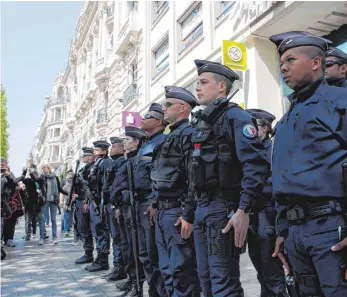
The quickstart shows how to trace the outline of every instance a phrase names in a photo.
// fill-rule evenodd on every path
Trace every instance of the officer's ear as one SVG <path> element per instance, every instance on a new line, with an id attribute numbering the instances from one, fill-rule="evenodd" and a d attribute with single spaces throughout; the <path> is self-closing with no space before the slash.
<path id="1" fill-rule="evenodd" d="M 343 64 L 342 66 L 341 64 L 339 71 L 340 69 L 340 73 L 345 75 L 346 77 L 347 73 L 347 64 Z"/>
<path id="2" fill-rule="evenodd" d="M 312 60 L 312 70 L 317 71 L 317 70 L 322 69 L 323 62 L 322 57 L 319 56 L 315 56 Z"/>

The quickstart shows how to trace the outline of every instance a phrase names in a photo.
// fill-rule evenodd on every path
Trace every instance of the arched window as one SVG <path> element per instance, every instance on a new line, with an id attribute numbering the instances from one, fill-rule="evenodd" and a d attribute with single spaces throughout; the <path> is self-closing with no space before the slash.
<path id="1" fill-rule="evenodd" d="M 57 102 L 63 102 L 64 98 L 64 91 L 62 87 L 59 87 L 57 95 Z"/>

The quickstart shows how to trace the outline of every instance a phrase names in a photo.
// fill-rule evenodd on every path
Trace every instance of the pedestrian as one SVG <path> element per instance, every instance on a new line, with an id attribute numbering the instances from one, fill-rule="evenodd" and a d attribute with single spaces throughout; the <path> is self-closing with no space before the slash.
<path id="1" fill-rule="evenodd" d="M 141 124 L 141 128 L 146 132 L 148 136 L 135 158 L 134 165 L 134 184 L 137 206 L 139 254 L 139 258 L 143 266 L 147 282 L 149 286 L 149 296 L 158 296 L 162 297 L 167 296 L 165 285 L 159 267 L 158 251 L 155 240 L 155 230 L 156 212 L 152 207 L 152 198 L 153 198 L 151 181 L 150 177 L 150 173 L 154 151 L 163 143 L 165 136 L 163 133 L 166 126 L 162 105 L 153 102 L 149 108 L 148 112 L 142 117 Z"/>
<path id="2" fill-rule="evenodd" d="M 128 246 L 122 247 L 121 229 L 124 230 L 124 226 L 120 227 L 120 223 L 124 224 L 124 220 L 118 221 L 115 216 L 116 210 L 115 206 L 111 204 L 111 200 L 106 206 L 107 222 L 109 226 L 110 234 L 112 238 L 113 256 L 113 269 L 101 275 L 108 281 L 116 281 L 121 280 L 127 278 L 124 259 L 123 250 L 128 251 Z M 111 147 L 110 151 L 110 155 L 112 162 L 109 168 L 108 168 L 105 176 L 108 189 L 111 192 L 112 185 L 115 179 L 116 173 L 119 167 L 125 162 L 124 153 L 123 139 L 116 137 L 110 137 Z M 125 237 L 122 242 L 126 242 Z"/>
<path id="3" fill-rule="evenodd" d="M 122 296 L 137 296 L 137 284 L 136 265 L 135 261 L 137 261 L 139 277 L 141 285 L 141 289 L 142 291 L 142 286 L 145 279 L 144 274 L 143 267 L 140 261 L 134 257 L 133 240 L 133 230 L 132 226 L 137 222 L 133 222 L 131 213 L 132 209 L 129 193 L 129 181 L 128 166 L 132 167 L 132 165 L 138 152 L 141 147 L 143 142 L 146 138 L 146 132 L 139 128 L 131 126 L 125 126 L 125 133 L 124 148 L 126 156 L 126 161 L 122 163 L 117 171 L 111 191 L 111 201 L 117 208 L 116 213 L 116 217 L 119 221 L 121 235 L 121 239 L 123 243 L 123 256 L 126 267 L 126 272 L 129 277 L 128 281 L 115 287 L 124 292 Z"/>
<path id="4" fill-rule="evenodd" d="M 94 200 L 89 204 L 90 216 L 92 224 L 92 231 L 96 240 L 97 252 L 97 256 L 93 263 L 84 268 L 90 272 L 94 272 L 104 270 L 108 270 L 109 268 L 108 258 L 110 246 L 110 236 L 106 217 L 104 209 L 104 206 L 109 203 L 109 196 L 110 196 L 105 179 L 106 170 L 107 170 L 112 162 L 108 155 L 108 149 L 110 145 L 107 141 L 102 140 L 93 142 L 94 148 L 93 153 L 95 157 L 95 161 L 89 175 L 88 180 L 91 192 Z"/>
<path id="5" fill-rule="evenodd" d="M 196 262 L 192 232 L 193 228 L 193 214 L 195 206 L 193 201 L 188 197 L 188 154 L 191 146 L 190 138 L 194 130 L 189 123 L 189 117 L 193 108 L 198 104 L 193 94 L 184 88 L 173 86 L 165 86 L 165 102 L 163 108 L 164 120 L 170 124 L 170 133 L 166 135 L 163 143 L 159 146 L 154 154 L 151 172 L 152 186 L 154 194 L 151 207 L 158 210 L 155 228 L 155 234 L 159 257 L 159 264 L 168 296 L 200 296 L 200 290 L 198 277 L 196 269 Z"/>
<path id="6" fill-rule="evenodd" d="M 343 209 L 346 198 L 346 183 L 343 179 L 343 165 L 347 159 L 347 89 L 329 86 L 324 78 L 325 54 L 329 45 L 328 40 L 303 32 L 296 31 L 274 35 L 269 38 L 277 47 L 280 58 L 281 70 L 285 83 L 295 92 L 288 97 L 291 107 L 275 126 L 275 138 L 272 159 L 272 174 L 273 194 L 275 198 L 278 212 L 278 236 L 274 256 L 279 256 L 288 270 L 293 272 L 302 295 L 308 296 L 343 297 L 347 296 L 347 283 L 344 278 L 347 262 L 347 250 L 337 251 L 331 248 L 347 237 L 346 215 Z M 290 266 L 290 268 L 282 252 L 283 242 Z"/>
<path id="7" fill-rule="evenodd" d="M 25 170 L 24 169 L 22 177 L 24 177 L 23 182 L 25 184 L 28 198 L 25 204 L 25 228 L 26 234 L 25 238 L 28 242 L 32 238 L 36 238 L 37 223 L 40 211 L 39 199 L 40 187 L 38 183 L 39 175 L 37 168 L 30 168 Z M 30 172 L 27 177 L 27 170 Z"/>
<path id="8" fill-rule="evenodd" d="M 325 76 L 327 81 L 329 85 L 338 87 L 347 88 L 347 80 L 346 82 L 347 74 L 347 54 L 341 50 L 336 48 L 331 48 L 326 52 L 325 71 Z"/>
<path id="9" fill-rule="evenodd" d="M 78 231 L 82 238 L 84 253 L 81 257 L 75 260 L 75 264 L 80 264 L 91 263 L 94 261 L 93 254 L 94 247 L 93 242 L 93 237 L 91 225 L 89 206 L 92 201 L 88 201 L 88 195 L 86 192 L 89 188 L 89 183 L 88 178 L 90 171 L 94 164 L 93 148 L 89 147 L 83 147 L 82 150 L 83 151 L 82 158 L 82 163 L 85 163 L 85 166 L 80 169 L 78 173 L 78 178 L 76 186 L 76 207 L 77 225 Z"/>
<path id="10" fill-rule="evenodd" d="M 240 281 L 240 254 L 246 251 L 244 247 L 249 225 L 249 214 L 254 204 L 262 202 L 261 192 L 269 173 L 270 164 L 263 145 L 257 137 L 257 125 L 251 115 L 236 104 L 230 102 L 229 96 L 234 81 L 239 79 L 238 75 L 231 69 L 219 63 L 202 60 L 195 60 L 198 76 L 196 88 L 199 106 L 206 106 L 195 121 L 195 131 L 191 138 L 193 145 L 191 155 L 189 182 L 192 193 L 190 197 L 195 197 L 196 203 L 194 226 L 194 240 L 197 259 L 197 266 L 202 290 L 205 296 L 245 296 Z"/>
<path id="11" fill-rule="evenodd" d="M 272 179 L 270 175 L 262 192 L 262 200 L 250 211 L 250 225 L 248 233 L 248 252 L 251 260 L 257 271 L 257 277 L 261 287 L 261 297 L 274 296 L 283 297 L 287 296 L 285 277 L 282 263 L 277 257 L 273 259 L 272 254 L 276 239 L 276 231 L 275 227 L 276 217 L 275 203 L 272 197 Z M 246 109 L 256 120 L 258 127 L 258 137 L 262 142 L 266 150 L 269 159 L 271 159 L 272 147 L 271 135 L 272 133 L 272 122 L 276 119 L 274 115 L 264 110 L 258 109 Z"/>
<path id="12" fill-rule="evenodd" d="M 67 173 L 67 176 L 65 184 L 63 187 L 63 189 L 68 195 L 65 195 L 61 194 L 62 207 L 63 211 L 63 227 L 64 237 L 69 237 L 73 222 L 73 217 L 74 207 L 72 200 L 69 206 L 68 203 L 69 193 L 70 192 L 73 178 L 73 172 L 72 170 Z"/>
<path id="13" fill-rule="evenodd" d="M 45 230 L 45 224 L 46 215 L 50 212 L 51 221 L 52 225 L 52 236 L 53 244 L 58 244 L 57 237 L 57 224 L 56 220 L 57 212 L 57 206 L 59 202 L 59 193 L 66 195 L 69 194 L 63 190 L 60 184 L 59 178 L 52 172 L 49 165 L 43 165 L 42 168 L 43 173 L 39 181 L 42 185 L 42 196 L 45 204 L 41 207 L 40 234 L 40 238 L 39 243 L 40 245 L 44 244 L 44 239 L 43 235 Z"/>

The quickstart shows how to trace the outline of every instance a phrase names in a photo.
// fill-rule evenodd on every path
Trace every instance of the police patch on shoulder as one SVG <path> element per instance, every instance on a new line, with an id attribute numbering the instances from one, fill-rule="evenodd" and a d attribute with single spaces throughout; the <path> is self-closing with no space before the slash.
<path id="1" fill-rule="evenodd" d="M 242 131 L 244 136 L 250 139 L 252 139 L 256 137 L 257 135 L 257 129 L 252 125 L 249 124 L 244 126 Z"/>

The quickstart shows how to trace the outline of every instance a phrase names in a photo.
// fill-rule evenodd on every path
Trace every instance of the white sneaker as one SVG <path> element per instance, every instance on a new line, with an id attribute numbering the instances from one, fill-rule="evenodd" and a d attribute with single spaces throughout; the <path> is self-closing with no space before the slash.
<path id="1" fill-rule="evenodd" d="M 58 244 L 58 242 L 57 238 L 54 238 L 53 240 L 53 244 L 56 244 L 54 245 Z"/>
<path id="2" fill-rule="evenodd" d="M 14 241 L 15 240 L 8 240 L 7 242 L 7 246 L 10 247 L 16 247 L 16 245 Z"/>
<path id="3" fill-rule="evenodd" d="M 34 235 L 33 233 L 32 238 L 35 239 L 36 237 L 35 233 Z"/>
<path id="4" fill-rule="evenodd" d="M 81 241 L 79 240 L 75 241 L 71 244 L 74 246 L 77 246 L 81 244 Z"/>
<path id="5" fill-rule="evenodd" d="M 44 244 L 44 240 L 42 239 L 40 239 L 38 243 L 39 245 L 43 245 Z"/>

